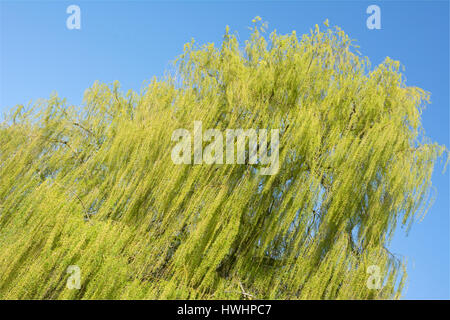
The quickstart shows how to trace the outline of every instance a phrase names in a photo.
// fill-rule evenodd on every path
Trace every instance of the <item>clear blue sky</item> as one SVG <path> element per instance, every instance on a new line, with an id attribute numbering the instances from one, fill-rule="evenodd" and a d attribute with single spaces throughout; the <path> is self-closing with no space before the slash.
<path id="1" fill-rule="evenodd" d="M 386 56 L 399 60 L 404 66 L 408 85 L 421 87 L 431 92 L 432 103 L 423 114 L 423 123 L 426 133 L 434 140 L 449 147 L 449 6 L 447 1 L 332 1 L 249 2 L 163 1 L 8 1 L 0 0 L 1 37 L 0 46 L 0 111 L 4 112 L 14 105 L 49 96 L 53 90 L 73 104 L 80 104 L 84 90 L 96 80 L 109 83 L 119 79 L 123 88 L 139 90 L 144 81 L 163 74 L 174 58 L 182 52 L 183 45 L 193 37 L 198 43 L 214 42 L 219 45 L 226 25 L 239 33 L 241 41 L 247 39 L 252 18 L 258 15 L 269 22 L 269 30 L 276 29 L 282 34 L 296 30 L 299 35 L 328 18 L 331 25 L 339 25 L 361 46 L 360 51 L 369 57 L 373 65 L 379 64 Z M 410 299 L 450 299 L 449 270 L 449 173 L 441 174 L 443 165 L 438 165 L 432 179 L 437 191 L 437 198 L 431 210 L 423 221 L 414 225 L 408 236 L 400 228 L 390 247 L 392 252 L 408 257 L 409 282 L 404 297 Z M 67 30 L 66 25 L 66 7 L 75 3 L 81 7 L 81 30 Z M 375 3 L 381 7 L 381 30 L 369 30 L 366 26 L 366 7 Z"/>

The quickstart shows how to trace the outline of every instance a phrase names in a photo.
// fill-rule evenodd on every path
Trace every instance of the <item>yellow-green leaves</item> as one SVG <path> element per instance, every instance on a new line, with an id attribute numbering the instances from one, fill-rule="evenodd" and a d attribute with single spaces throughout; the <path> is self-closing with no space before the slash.
<path id="1" fill-rule="evenodd" d="M 227 27 L 222 45 L 197 46 L 194 41 L 185 45 L 183 54 L 176 60 L 178 71 L 159 80 L 154 79 L 140 92 L 122 93 L 118 81 L 110 86 L 97 82 L 85 92 L 83 105 L 74 108 L 56 96 L 27 110 L 19 105 L 0 129 L 0 298 L 59 298 L 64 299 L 119 298 L 243 298 L 241 288 L 256 298 L 291 299 L 303 298 L 332 299 L 399 298 L 406 274 L 402 262 L 387 251 L 386 246 L 397 223 L 409 224 L 426 211 L 434 162 L 447 150 L 423 137 L 420 116 L 429 94 L 419 88 L 407 87 L 399 70 L 399 63 L 388 58 L 380 65 L 372 69 L 367 59 L 357 54 L 351 40 L 338 28 L 315 29 L 299 39 L 295 33 L 265 35 L 266 26 L 256 16 L 250 39 L 241 45 Z M 172 132 L 179 128 L 191 128 L 194 121 L 202 121 L 204 128 L 227 129 L 280 129 L 279 172 L 272 176 L 257 175 L 258 164 L 200 165 L 174 164 L 171 160 Z M 80 290 L 70 290 L 66 285 L 69 265 L 79 266 L 82 276 Z M 384 287 L 376 290 L 367 286 L 368 268 L 379 271 Z"/>

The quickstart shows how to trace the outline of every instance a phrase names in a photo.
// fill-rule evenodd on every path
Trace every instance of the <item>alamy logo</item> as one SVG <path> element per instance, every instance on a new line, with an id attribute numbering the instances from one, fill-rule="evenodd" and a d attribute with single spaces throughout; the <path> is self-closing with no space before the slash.
<path id="1" fill-rule="evenodd" d="M 75 265 L 70 265 L 67 269 L 66 273 L 70 274 L 66 284 L 68 289 L 72 290 L 74 289 L 78 289 L 78 291 L 81 287 L 81 270 L 79 266 Z"/>
<path id="2" fill-rule="evenodd" d="M 226 160 L 225 164 L 257 164 L 261 165 L 259 174 L 266 175 L 273 175 L 277 173 L 279 168 L 279 129 L 272 129 L 270 140 L 270 153 L 268 146 L 268 129 L 262 129 L 256 130 L 254 129 L 225 129 Z M 208 129 L 203 134 L 201 121 L 194 121 L 193 144 L 193 164 L 224 164 L 223 149 L 224 139 L 221 131 L 217 129 Z M 171 140 L 178 142 L 174 147 L 171 154 L 172 161 L 176 164 L 192 164 L 192 155 L 191 150 L 192 144 L 191 133 L 185 129 L 178 129 L 173 132 Z M 203 148 L 203 142 L 211 142 Z M 245 151 L 248 139 L 248 152 Z M 237 150 L 236 161 L 235 160 L 235 148 Z"/>
<path id="3" fill-rule="evenodd" d="M 379 266 L 375 265 L 369 265 L 366 272 L 371 276 L 367 279 L 366 284 L 369 289 L 376 289 L 378 290 L 382 288 L 382 283 L 381 270 Z"/>

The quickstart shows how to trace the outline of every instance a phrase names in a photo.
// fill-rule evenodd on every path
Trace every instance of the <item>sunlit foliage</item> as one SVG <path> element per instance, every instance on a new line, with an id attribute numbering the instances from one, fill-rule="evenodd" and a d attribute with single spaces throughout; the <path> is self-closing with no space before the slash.
<path id="1" fill-rule="evenodd" d="M 368 60 L 360 55 L 347 35 L 337 27 L 320 30 L 319 26 L 299 39 L 295 32 L 287 35 L 269 34 L 257 18 L 248 41 L 242 46 L 228 28 L 219 47 L 212 44 L 197 46 L 194 41 L 185 45 L 184 52 L 176 61 L 177 69 L 160 80 L 154 79 L 140 92 L 121 93 L 119 84 L 108 85 L 96 83 L 85 92 L 83 104 L 77 108 L 56 96 L 29 106 L 17 106 L 0 126 L 0 298 L 93 299 L 257 298 L 262 299 L 371 299 L 398 298 L 405 283 L 406 274 L 403 261 L 389 252 L 387 246 L 398 224 L 409 225 L 424 214 L 430 203 L 431 176 L 435 162 L 447 150 L 425 138 L 421 123 L 421 113 L 430 96 L 420 88 L 406 86 L 397 61 L 388 58 L 379 66 L 371 67 Z M 171 159 L 171 133 L 178 128 L 192 129 L 194 120 L 202 121 L 204 128 L 280 129 L 280 169 L 276 175 L 258 175 L 258 165 L 175 165 Z M 81 290 L 69 290 L 66 285 L 68 265 L 78 265 L 81 270 Z M 383 289 L 367 288 L 367 267 L 380 266 Z"/>

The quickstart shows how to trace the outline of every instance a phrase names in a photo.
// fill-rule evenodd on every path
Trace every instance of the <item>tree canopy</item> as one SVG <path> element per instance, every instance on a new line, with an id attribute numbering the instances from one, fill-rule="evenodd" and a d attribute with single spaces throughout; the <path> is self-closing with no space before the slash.
<path id="1" fill-rule="evenodd" d="M 426 138 L 421 123 L 421 114 L 429 99 L 429 93 L 419 88 L 407 86 L 398 61 L 388 58 L 375 68 L 358 52 L 353 41 L 338 27 L 315 28 L 299 38 L 296 33 L 281 35 L 274 30 L 269 36 L 257 17 L 249 39 L 242 46 L 227 27 L 221 45 L 188 43 L 175 63 L 178 68 L 161 79 L 154 78 L 139 92 L 122 92 L 118 82 L 111 85 L 96 83 L 86 91 L 82 105 L 74 107 L 56 95 L 28 106 L 17 105 L 0 126 L 0 298 L 91 299 L 242 299 L 382 299 L 399 298 L 406 279 L 405 261 L 388 252 L 388 244 L 398 224 L 408 226 L 426 213 L 430 203 L 431 177 L 436 160 L 447 154 L 445 148 Z M 176 164 L 171 160 L 172 132 L 179 128 L 193 129 L 193 121 L 202 121 L 204 128 L 279 129 L 279 171 L 273 175 L 258 175 L 259 164 Z M 71 291 L 66 285 L 69 265 L 78 265 L 81 271 L 81 289 Z M 367 285 L 369 266 L 379 267 L 382 288 L 374 289 Z"/>

